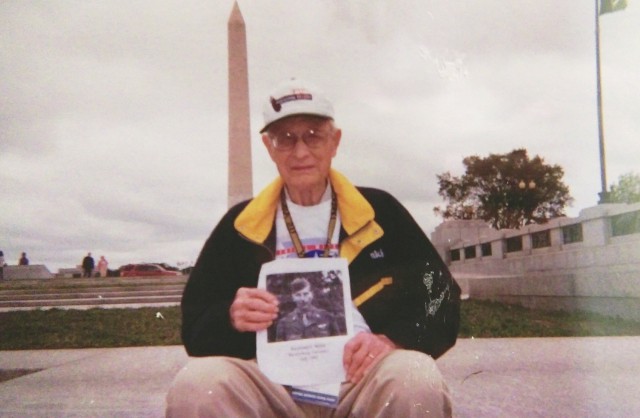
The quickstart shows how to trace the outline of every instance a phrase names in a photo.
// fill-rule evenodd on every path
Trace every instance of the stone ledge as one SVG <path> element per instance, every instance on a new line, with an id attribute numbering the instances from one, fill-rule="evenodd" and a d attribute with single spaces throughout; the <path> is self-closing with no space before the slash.
<path id="1" fill-rule="evenodd" d="M 51 279 L 55 276 L 49 271 L 45 265 L 28 265 L 26 266 L 5 266 L 3 269 L 3 279 L 6 280 L 43 279 Z"/>

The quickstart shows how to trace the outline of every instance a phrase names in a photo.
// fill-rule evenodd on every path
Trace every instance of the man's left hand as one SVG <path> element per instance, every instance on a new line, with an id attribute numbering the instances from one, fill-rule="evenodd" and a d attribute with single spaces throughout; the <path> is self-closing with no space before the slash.
<path id="1" fill-rule="evenodd" d="M 385 356 L 398 347 L 387 337 L 381 334 L 374 334 L 367 332 L 360 332 L 345 345 L 343 357 L 343 362 L 347 377 L 350 382 L 355 384 L 361 380 L 370 369 L 382 360 Z"/>

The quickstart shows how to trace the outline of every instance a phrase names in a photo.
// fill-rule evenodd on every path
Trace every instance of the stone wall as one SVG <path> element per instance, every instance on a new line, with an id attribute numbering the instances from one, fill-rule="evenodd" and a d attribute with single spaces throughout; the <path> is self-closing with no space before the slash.
<path id="1" fill-rule="evenodd" d="M 46 266 L 42 265 L 30 265 L 26 266 L 5 266 L 3 269 L 3 279 L 6 280 L 33 279 L 49 279 L 53 278 L 53 274 L 48 270 Z"/>
<path id="2" fill-rule="evenodd" d="M 520 304 L 534 308 L 555 309 L 581 309 L 640 320 L 640 256 L 640 204 L 607 204 L 585 209 L 575 218 L 557 218 L 543 225 L 531 225 L 518 230 L 493 230 L 481 221 L 448 221 L 438 226 L 432 235 L 432 241 L 462 287 L 471 298 L 491 299 Z"/>

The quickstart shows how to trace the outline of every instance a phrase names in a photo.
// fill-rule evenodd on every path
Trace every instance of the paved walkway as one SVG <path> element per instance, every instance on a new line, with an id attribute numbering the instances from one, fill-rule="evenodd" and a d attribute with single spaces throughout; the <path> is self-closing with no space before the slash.
<path id="1" fill-rule="evenodd" d="M 461 339 L 438 363 L 449 385 L 454 403 L 454 417 L 640 417 L 640 337 L 590 337 L 577 338 Z M 188 359 L 182 346 L 104 349 L 16 351 L 0 351 L 0 370 L 37 369 L 41 371 L 0 383 L 0 417 L 162 417 L 164 413 L 164 397 L 172 378 Z"/>

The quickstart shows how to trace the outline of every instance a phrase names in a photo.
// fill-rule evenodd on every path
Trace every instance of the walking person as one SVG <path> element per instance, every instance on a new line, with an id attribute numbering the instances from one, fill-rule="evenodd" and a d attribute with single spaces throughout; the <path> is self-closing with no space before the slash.
<path id="1" fill-rule="evenodd" d="M 97 268 L 99 272 L 101 278 L 103 278 L 107 277 L 108 273 L 108 262 L 105 257 L 106 256 L 102 255 L 99 260 L 97 266 Z"/>
<path id="2" fill-rule="evenodd" d="M 92 258 L 90 251 L 83 259 L 82 263 L 83 273 L 83 277 L 89 278 L 92 277 L 93 270 L 95 266 L 95 263 L 93 257 Z"/>

